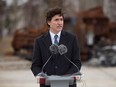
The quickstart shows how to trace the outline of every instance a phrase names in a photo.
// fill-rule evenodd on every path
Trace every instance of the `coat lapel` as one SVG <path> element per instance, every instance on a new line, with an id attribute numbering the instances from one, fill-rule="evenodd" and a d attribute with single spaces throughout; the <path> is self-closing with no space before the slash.
<path id="1" fill-rule="evenodd" d="M 51 45 L 52 44 L 51 39 L 49 32 L 47 32 L 43 38 L 43 43 L 45 44 L 46 50 L 48 49 L 49 51 L 49 48 Z"/>
<path id="2" fill-rule="evenodd" d="M 59 45 L 62 44 L 67 45 L 68 41 L 67 43 L 68 38 L 66 36 L 64 31 L 62 31 L 61 33 L 60 42 L 59 40 Z"/>

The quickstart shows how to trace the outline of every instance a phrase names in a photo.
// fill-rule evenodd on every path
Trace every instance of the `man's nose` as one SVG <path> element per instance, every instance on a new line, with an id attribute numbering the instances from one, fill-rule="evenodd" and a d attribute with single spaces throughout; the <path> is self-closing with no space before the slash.
<path id="1" fill-rule="evenodd" d="M 58 22 L 58 24 L 62 24 L 63 23 L 60 19 Z"/>

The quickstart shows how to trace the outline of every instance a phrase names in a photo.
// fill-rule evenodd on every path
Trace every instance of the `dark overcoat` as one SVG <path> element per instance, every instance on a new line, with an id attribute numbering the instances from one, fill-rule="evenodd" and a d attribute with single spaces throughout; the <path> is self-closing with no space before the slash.
<path id="1" fill-rule="evenodd" d="M 80 52 L 79 46 L 76 36 L 74 36 L 74 35 L 64 31 L 61 31 L 60 42 L 59 40 L 59 45 L 62 44 L 63 44 L 67 47 L 68 51 L 65 55 L 78 67 L 78 69 L 64 57 L 64 55 L 57 54 L 52 56 L 52 57 L 46 65 L 43 70 L 47 75 L 62 75 L 71 74 L 76 72 L 80 70 L 81 67 Z M 50 33 L 48 32 L 43 35 L 35 39 L 35 43 L 34 47 L 33 52 L 32 64 L 31 69 L 35 77 L 39 72 L 40 74 L 42 67 L 46 62 L 51 55 L 51 53 L 49 49 L 49 48 L 52 44 L 51 38 L 50 37 Z"/>

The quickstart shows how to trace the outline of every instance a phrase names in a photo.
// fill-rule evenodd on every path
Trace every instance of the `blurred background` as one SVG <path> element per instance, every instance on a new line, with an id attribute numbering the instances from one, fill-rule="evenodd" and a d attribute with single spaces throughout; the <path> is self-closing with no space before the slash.
<path id="1" fill-rule="evenodd" d="M 17 87 L 21 86 L 36 87 L 36 82 L 30 70 L 31 63 L 32 57 L 32 53 L 34 41 L 35 38 L 43 34 L 48 30 L 45 19 L 45 15 L 47 10 L 52 7 L 60 6 L 63 10 L 65 15 L 65 19 L 64 30 L 65 30 L 76 35 L 78 38 L 80 46 L 80 50 L 82 63 L 83 65 L 82 70 L 84 73 L 87 72 L 87 77 L 86 77 L 90 83 L 89 87 L 92 87 L 94 83 L 95 83 L 100 80 L 96 80 L 93 82 L 93 77 L 96 76 L 91 72 L 95 72 L 100 71 L 100 72 L 97 72 L 102 76 L 104 76 L 99 73 L 103 71 L 102 74 L 108 73 L 105 78 L 106 78 L 111 81 L 116 81 L 116 75 L 113 74 L 116 73 L 116 9 L 116 0 L 0 0 L 0 81 L 1 87 Z M 112 82 L 108 85 L 102 86 L 99 85 L 94 87 L 107 87 L 112 85 L 112 87 L 116 86 L 116 84 Z M 25 75 L 29 78 L 20 78 L 20 74 L 25 76 Z M 91 80 L 88 79 L 88 78 L 92 78 Z M 110 76 L 107 78 L 108 74 Z M 94 78 L 98 79 L 98 77 Z M 109 78 L 112 77 L 114 78 Z"/>

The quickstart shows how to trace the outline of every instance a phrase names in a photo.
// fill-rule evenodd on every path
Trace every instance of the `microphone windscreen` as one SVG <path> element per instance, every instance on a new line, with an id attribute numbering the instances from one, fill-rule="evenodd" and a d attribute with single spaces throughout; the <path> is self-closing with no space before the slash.
<path id="1" fill-rule="evenodd" d="M 61 55 L 65 54 L 66 52 L 67 54 L 67 50 L 68 51 L 66 46 L 62 44 L 58 46 L 58 49 L 60 50 L 58 50 Z"/>
<path id="2" fill-rule="evenodd" d="M 58 52 L 58 46 L 54 44 L 52 44 L 49 49 L 51 50 L 49 51 L 53 54 L 57 54 Z"/>

